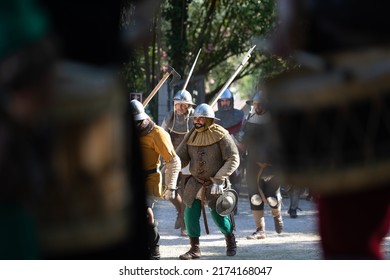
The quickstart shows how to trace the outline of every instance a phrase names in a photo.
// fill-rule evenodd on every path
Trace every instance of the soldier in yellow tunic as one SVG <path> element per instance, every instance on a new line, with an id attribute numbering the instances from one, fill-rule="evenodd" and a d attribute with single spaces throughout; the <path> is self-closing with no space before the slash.
<path id="1" fill-rule="evenodd" d="M 154 218 L 153 207 L 155 202 L 158 198 L 173 199 L 175 195 L 177 178 L 181 168 L 181 163 L 179 157 L 177 156 L 169 135 L 164 129 L 154 123 L 144 111 L 143 105 L 137 100 L 132 100 L 131 104 L 140 138 L 140 146 L 143 157 L 143 167 L 147 176 L 145 182 L 147 197 L 147 212 L 149 239 L 149 253 L 150 259 L 160 259 L 159 246 L 159 242 L 160 236 L 157 227 L 157 223 Z M 162 176 L 159 170 L 161 162 L 160 155 L 166 164 L 165 175 L 165 181 L 166 189 L 163 194 L 162 181 Z"/>

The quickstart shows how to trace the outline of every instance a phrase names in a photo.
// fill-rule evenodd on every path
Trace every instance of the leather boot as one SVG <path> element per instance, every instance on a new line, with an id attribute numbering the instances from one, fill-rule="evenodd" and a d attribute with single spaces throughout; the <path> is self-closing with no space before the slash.
<path id="1" fill-rule="evenodd" d="M 265 229 L 265 225 L 264 210 L 253 210 L 252 212 L 256 227 L 256 231 L 251 234 L 252 235 L 247 236 L 247 239 L 253 240 L 254 239 L 265 239 L 266 237 Z"/>
<path id="2" fill-rule="evenodd" d="M 227 235 L 225 235 L 226 245 L 226 255 L 228 256 L 232 256 L 236 255 L 236 252 L 237 246 L 234 233 L 232 232 L 231 234 Z"/>
<path id="3" fill-rule="evenodd" d="M 283 231 L 284 223 L 283 225 L 283 220 L 282 218 L 280 209 L 271 209 L 272 214 L 273 216 L 275 228 L 275 231 L 279 234 Z"/>
<path id="4" fill-rule="evenodd" d="M 190 237 L 190 243 L 191 247 L 189 251 L 186 252 L 186 253 L 179 256 L 179 259 L 183 260 L 198 259 L 201 257 L 201 253 L 199 245 L 199 237 Z"/>
<path id="5" fill-rule="evenodd" d="M 148 249 L 149 259 L 154 260 L 159 260 L 160 258 L 160 253 L 159 246 L 160 236 L 158 232 L 157 226 L 157 222 L 155 220 L 155 223 L 151 225 L 148 225 Z"/>

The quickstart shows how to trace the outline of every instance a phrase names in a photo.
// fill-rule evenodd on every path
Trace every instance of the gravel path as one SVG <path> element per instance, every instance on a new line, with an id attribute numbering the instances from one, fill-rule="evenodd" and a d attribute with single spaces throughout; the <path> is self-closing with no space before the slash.
<path id="1" fill-rule="evenodd" d="M 281 234 L 277 234 L 274 229 L 273 219 L 271 215 L 270 208 L 266 205 L 265 214 L 266 230 L 267 238 L 262 240 L 247 240 L 246 236 L 250 235 L 255 229 L 254 224 L 246 194 L 240 194 L 238 205 L 238 215 L 235 216 L 236 228 L 235 232 L 238 248 L 237 255 L 233 257 L 226 257 L 225 252 L 225 241 L 223 236 L 214 224 L 210 215 L 207 216 L 210 233 L 208 236 L 205 232 L 202 217 L 201 220 L 201 229 L 200 246 L 202 254 L 202 260 L 211 260 L 236 259 L 243 260 L 247 259 L 280 260 L 317 260 L 321 259 L 320 238 L 317 232 L 317 211 L 314 202 L 308 201 L 304 199 L 300 199 L 300 207 L 303 211 L 298 211 L 298 218 L 294 219 L 290 218 L 287 212 L 289 201 L 286 197 L 283 201 L 282 211 L 284 223 L 284 230 Z M 189 242 L 188 238 L 179 236 L 179 230 L 174 230 L 174 225 L 176 217 L 176 211 L 173 205 L 169 201 L 161 200 L 155 204 L 155 214 L 159 225 L 159 229 L 161 237 L 160 245 L 161 259 L 166 260 L 171 260 L 178 259 L 179 255 L 185 253 L 189 248 Z M 390 259 L 390 234 L 385 241 L 385 251 L 387 259 Z"/>

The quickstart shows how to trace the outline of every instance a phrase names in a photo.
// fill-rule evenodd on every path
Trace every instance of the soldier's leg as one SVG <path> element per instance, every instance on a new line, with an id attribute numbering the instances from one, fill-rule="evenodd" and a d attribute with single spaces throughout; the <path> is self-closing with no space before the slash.
<path id="1" fill-rule="evenodd" d="M 180 232 L 181 236 L 187 236 L 187 233 L 184 218 L 185 205 L 182 201 L 181 203 L 181 207 L 178 221 L 175 222 L 177 222 L 179 227 L 180 227 Z M 180 175 L 178 182 L 179 182 L 178 190 L 178 194 L 182 197 L 184 190 L 187 179 L 188 181 L 189 175 L 183 175 L 181 172 Z"/>
<path id="2" fill-rule="evenodd" d="M 179 193 L 176 193 L 175 198 L 173 199 L 169 199 L 169 201 L 173 204 L 175 208 L 177 213 L 177 217 L 176 219 L 174 228 L 177 229 L 181 228 L 180 227 L 180 220 L 182 217 L 180 216 L 181 212 L 182 203 L 182 199 Z"/>
<path id="3" fill-rule="evenodd" d="M 234 256 L 236 253 L 237 246 L 234 233 L 233 232 L 233 228 L 232 223 L 229 217 L 227 216 L 222 216 L 217 213 L 215 209 L 211 209 L 211 215 L 215 224 L 216 224 L 220 231 L 225 235 L 226 247 L 226 255 L 229 256 Z"/>
<path id="4" fill-rule="evenodd" d="M 191 246 L 189 250 L 185 253 L 179 256 L 180 259 L 185 260 L 195 259 L 200 258 L 201 254 L 199 243 L 199 239 L 201 231 L 200 227 L 201 205 L 201 200 L 195 199 L 192 204 L 191 208 L 186 206 L 184 213 L 184 217 L 185 223 Z"/>
<path id="5" fill-rule="evenodd" d="M 297 218 L 297 211 L 299 208 L 299 203 L 301 188 L 294 186 L 292 186 L 289 190 L 288 192 L 290 201 L 290 204 L 288 212 L 291 218 Z"/>
<path id="6" fill-rule="evenodd" d="M 184 213 L 184 218 L 186 226 L 188 236 L 191 237 L 199 237 L 201 232 L 200 226 L 201 208 L 201 201 L 197 199 L 196 198 L 193 202 L 191 207 L 186 207 Z"/>
<path id="7" fill-rule="evenodd" d="M 184 223 L 184 219 L 182 209 L 182 205 L 181 188 L 181 184 L 180 184 L 182 177 L 180 172 L 179 174 L 177 187 L 177 191 L 174 199 L 169 199 L 169 200 L 174 206 L 176 210 L 177 214 L 177 216 L 174 227 L 175 229 L 179 229 L 180 228 L 182 223 Z"/>
<path id="8" fill-rule="evenodd" d="M 266 237 L 265 229 L 265 225 L 264 210 L 252 210 L 253 219 L 254 219 L 256 227 L 256 231 L 251 234 L 252 235 L 247 236 L 247 239 L 265 239 Z"/>
<path id="9" fill-rule="evenodd" d="M 246 178 L 248 191 L 248 196 L 249 202 L 256 228 L 256 229 L 251 235 L 247 236 L 247 239 L 262 239 L 266 238 L 265 230 L 264 207 L 264 203 L 261 198 L 258 189 L 257 174 L 258 170 L 258 166 L 252 166 L 248 165 L 246 174 Z M 263 181 L 258 183 L 263 183 Z"/>
<path id="10" fill-rule="evenodd" d="M 159 233 L 158 232 L 157 223 L 154 218 L 154 213 L 152 209 L 153 205 L 152 199 L 148 198 L 147 214 L 148 226 L 147 224 L 148 238 L 148 249 L 149 259 L 156 260 L 160 259 L 159 243 L 160 237 Z"/>
<path id="11" fill-rule="evenodd" d="M 271 212 L 274 220 L 275 230 L 279 235 L 283 230 L 284 225 L 283 222 L 281 211 L 281 206 L 282 198 L 280 192 L 280 186 L 275 177 L 269 180 L 267 180 L 264 184 L 264 193 L 266 197 L 268 203 L 271 208 Z"/>

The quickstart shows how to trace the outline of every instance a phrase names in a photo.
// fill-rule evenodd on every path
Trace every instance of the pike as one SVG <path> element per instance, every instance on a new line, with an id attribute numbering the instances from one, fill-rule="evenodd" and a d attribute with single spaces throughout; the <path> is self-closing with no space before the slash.
<path id="1" fill-rule="evenodd" d="M 192 75 L 194 68 L 196 64 L 201 51 L 201 49 L 199 49 L 198 53 L 195 59 L 190 71 L 186 81 L 184 85 L 182 90 L 184 91 L 185 90 Z"/>
<path id="2" fill-rule="evenodd" d="M 144 108 L 150 101 L 158 91 L 171 74 L 173 75 L 173 77 L 170 83 L 170 84 L 174 84 L 176 81 L 180 80 L 181 76 L 180 74 L 176 72 L 176 71 L 173 67 L 169 66 L 168 67 L 168 71 L 167 71 L 159 82 L 145 100 L 144 100 L 143 104 Z"/>
<path id="3" fill-rule="evenodd" d="M 255 49 L 256 45 L 254 45 L 245 55 L 242 60 L 240 64 L 237 68 L 235 72 L 233 74 L 225 84 L 214 98 L 210 105 L 212 107 L 214 106 L 218 99 L 222 94 L 230 85 L 234 79 L 244 66 L 247 62 L 251 56 L 251 52 Z"/>

